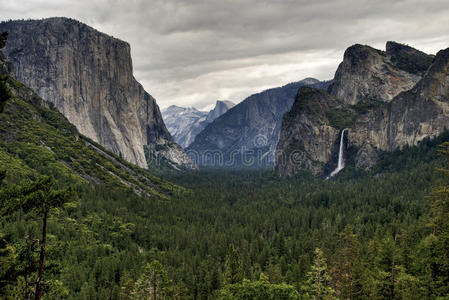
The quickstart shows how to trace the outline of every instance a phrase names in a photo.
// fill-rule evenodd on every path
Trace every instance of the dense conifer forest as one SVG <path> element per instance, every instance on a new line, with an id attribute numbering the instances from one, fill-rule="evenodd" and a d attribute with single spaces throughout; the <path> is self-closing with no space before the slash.
<path id="1" fill-rule="evenodd" d="M 384 154 L 374 171 L 368 172 L 347 168 L 334 180 L 325 181 L 305 173 L 290 179 L 279 179 L 270 171 L 208 171 L 166 174 L 164 179 L 185 187 L 169 197 L 152 197 L 136 194 L 132 189 L 109 183 L 91 185 L 77 177 L 61 176 L 58 163 L 40 163 L 42 153 L 29 145 L 27 152 L 2 144 L 3 166 L 13 161 L 15 165 L 2 170 L 1 261 L 1 294 L 6 298 L 33 298 L 38 275 L 42 217 L 42 208 L 35 202 L 28 208 L 22 204 L 36 198 L 33 192 L 60 193 L 70 187 L 70 196 L 48 209 L 48 219 L 45 270 L 42 286 L 44 299 L 339 299 L 434 299 L 447 296 L 449 275 L 447 255 L 449 230 L 448 188 L 449 184 L 446 167 L 447 145 L 438 146 L 449 139 L 449 134 L 443 134 L 439 139 L 423 141 L 419 146 Z M 42 175 L 60 174 L 52 181 Z"/>

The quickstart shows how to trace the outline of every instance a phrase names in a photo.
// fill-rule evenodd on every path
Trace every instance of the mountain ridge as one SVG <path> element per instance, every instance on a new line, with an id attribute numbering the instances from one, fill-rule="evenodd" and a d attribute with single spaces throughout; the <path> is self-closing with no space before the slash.
<path id="1" fill-rule="evenodd" d="M 449 93 L 449 84 L 445 78 L 449 75 L 448 64 L 448 50 L 441 50 L 435 57 L 396 42 L 387 42 L 386 52 L 366 46 L 356 45 L 349 47 L 345 52 L 344 58 L 337 70 L 333 82 L 326 93 L 313 92 L 322 102 L 332 96 L 338 101 L 319 113 L 317 117 L 310 113 L 302 106 L 308 95 L 299 91 L 291 111 L 284 116 L 280 140 L 277 147 L 277 161 L 275 167 L 276 173 L 283 177 L 293 175 L 305 169 L 310 170 L 315 176 L 323 176 L 335 167 L 341 131 L 347 128 L 347 134 L 343 137 L 346 162 L 359 168 L 370 169 L 375 165 L 382 151 L 390 151 L 407 146 L 415 146 L 421 140 L 437 136 L 449 127 L 447 120 L 449 109 L 447 104 Z M 382 89 L 377 89 L 378 83 L 382 81 Z M 323 130 L 331 133 L 326 136 L 322 135 Z M 324 146 L 320 149 L 314 148 L 316 144 Z M 398 83 L 396 76 L 402 76 Z M 306 130 L 300 128 L 309 125 Z M 309 121 L 314 116 L 314 122 Z"/>
<path id="2" fill-rule="evenodd" d="M 327 88 L 328 82 L 322 82 L 312 78 L 307 78 L 301 81 L 290 83 L 280 87 L 270 89 L 251 95 L 209 124 L 205 128 L 201 133 L 196 136 L 195 140 L 187 150 L 188 154 L 197 165 L 205 167 L 235 167 L 254 168 L 271 166 L 274 160 L 274 153 L 279 135 L 282 115 L 289 110 L 299 87 L 306 85 L 315 85 L 321 88 Z"/>

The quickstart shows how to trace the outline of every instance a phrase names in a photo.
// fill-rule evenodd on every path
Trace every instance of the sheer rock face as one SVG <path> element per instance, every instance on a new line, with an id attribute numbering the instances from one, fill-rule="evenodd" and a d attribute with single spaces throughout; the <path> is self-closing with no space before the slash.
<path id="1" fill-rule="evenodd" d="M 206 119 L 207 123 L 211 123 L 212 122 L 219 117 L 225 113 L 230 109 L 236 105 L 232 102 L 227 100 L 217 100 L 214 109 L 211 110 L 208 114 Z"/>
<path id="2" fill-rule="evenodd" d="M 362 45 L 355 45 L 348 48 L 345 52 L 343 61 L 339 66 L 336 72 L 333 82 L 329 88 L 329 92 L 335 96 L 345 101 L 345 103 L 353 105 L 365 100 L 374 100 L 388 102 L 401 92 L 411 89 L 417 82 L 430 65 L 433 57 L 407 46 L 392 42 L 387 42 L 386 52 Z"/>
<path id="3" fill-rule="evenodd" d="M 120 154 L 127 160 L 141 167 L 147 167 L 144 151 L 144 145 L 173 143 L 173 139 L 165 127 L 158 107 L 154 98 L 146 92 L 133 76 L 132 64 L 129 44 L 100 32 L 86 25 L 74 20 L 63 18 L 51 18 L 42 20 L 5 22 L 0 24 L 0 31 L 8 31 L 9 35 L 5 53 L 8 59 L 12 63 L 14 72 L 17 78 L 33 89 L 44 99 L 54 104 L 57 109 L 65 115 L 70 122 L 76 126 L 80 133 L 107 147 L 115 153 Z M 174 151 L 181 151 L 178 156 L 187 156 L 178 148 Z"/>
<path id="4" fill-rule="evenodd" d="M 310 170 L 315 175 L 322 175 L 324 165 L 331 159 L 334 143 L 339 137 L 340 130 L 331 126 L 331 123 L 324 112 L 329 109 L 341 107 L 342 103 L 338 99 L 324 91 L 302 86 L 299 90 L 291 110 L 284 115 L 282 123 L 282 127 L 276 153 L 276 159 L 275 170 L 277 174 L 283 177 L 290 176 L 304 169 Z"/>
<path id="5" fill-rule="evenodd" d="M 375 164 L 378 151 L 391 151 L 408 145 L 413 146 L 425 138 L 439 136 L 445 129 L 449 129 L 449 48 L 438 52 L 433 63 L 424 76 L 413 89 L 400 94 L 389 103 L 378 109 L 360 117 L 349 131 L 348 142 L 359 149 L 356 156 L 356 166 L 367 168 Z"/>
<path id="6" fill-rule="evenodd" d="M 345 160 L 359 168 L 370 169 L 377 161 L 381 151 L 392 151 L 407 145 L 412 146 L 417 145 L 423 139 L 440 135 L 444 130 L 449 128 L 449 49 L 440 51 L 435 57 L 425 54 L 407 46 L 389 42 L 385 53 L 366 46 L 353 46 L 346 51 L 344 61 L 340 66 L 333 84 L 328 88 L 331 95 L 321 92 L 307 92 L 303 89 L 300 90 L 291 111 L 284 116 L 277 152 L 275 170 L 281 177 L 295 174 L 304 169 L 310 170 L 314 175 L 326 175 L 326 167 L 335 163 L 338 153 L 339 134 L 344 127 L 348 129 L 344 140 Z M 387 74 L 395 74 L 407 82 L 406 78 L 412 79 L 405 85 L 395 85 L 385 77 L 380 87 L 372 78 L 379 78 L 379 70 L 388 70 Z M 328 111 L 345 112 L 339 115 L 345 119 L 342 126 L 338 126 L 328 118 Z M 366 109 L 366 101 L 363 97 L 370 99 L 376 105 Z M 418 82 L 408 89 L 403 90 L 418 78 Z M 342 83 L 349 88 L 342 88 Z"/>
<path id="7" fill-rule="evenodd" d="M 199 165 L 218 167 L 262 167 L 271 166 L 274 161 L 274 155 L 281 127 L 282 117 L 290 109 L 299 88 L 305 85 L 318 85 L 327 89 L 327 84 L 312 78 L 307 79 L 281 87 L 264 91 L 250 96 L 216 119 L 211 123 L 198 135 L 188 149 L 189 153 Z"/>

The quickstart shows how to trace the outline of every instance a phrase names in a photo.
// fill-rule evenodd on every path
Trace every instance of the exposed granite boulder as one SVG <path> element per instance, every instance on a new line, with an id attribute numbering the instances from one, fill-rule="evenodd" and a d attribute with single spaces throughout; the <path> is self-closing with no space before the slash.
<path id="1" fill-rule="evenodd" d="M 44 99 L 54 104 L 80 132 L 114 152 L 121 155 L 127 160 L 141 167 L 147 167 L 144 151 L 144 145 L 173 145 L 173 139 L 164 124 L 156 100 L 134 79 L 129 44 L 125 42 L 102 33 L 80 22 L 65 18 L 50 18 L 42 20 L 16 21 L 4 22 L 0 24 L 0 31 L 9 31 L 9 36 L 5 53 L 12 66 L 17 78 L 33 89 Z M 174 151 L 180 151 L 179 156 L 186 155 L 177 147 Z"/>

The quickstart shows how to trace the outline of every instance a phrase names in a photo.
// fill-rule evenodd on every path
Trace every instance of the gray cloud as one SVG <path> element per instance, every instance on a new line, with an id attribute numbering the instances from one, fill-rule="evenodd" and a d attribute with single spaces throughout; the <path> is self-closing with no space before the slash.
<path id="1" fill-rule="evenodd" d="M 386 41 L 391 40 L 407 43 L 430 53 L 448 47 L 449 3 L 445 0 L 432 0 L 424 2 L 415 0 L 390 1 L 346 0 L 307 1 L 297 0 L 130 0 L 126 1 L 116 0 L 22 0 L 0 0 L 0 19 L 7 19 L 64 16 L 78 19 L 102 31 L 127 41 L 131 44 L 136 78 L 155 96 L 161 108 L 173 104 L 203 108 L 211 105 L 217 99 L 229 99 L 238 102 L 252 93 L 310 76 L 320 79 L 331 79 L 346 47 L 357 42 L 383 48 Z"/>

